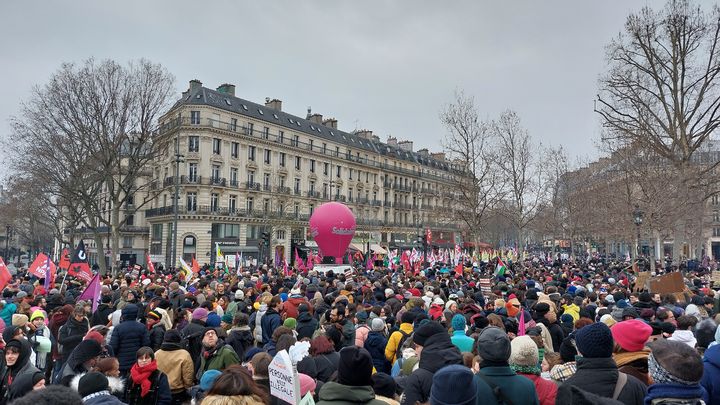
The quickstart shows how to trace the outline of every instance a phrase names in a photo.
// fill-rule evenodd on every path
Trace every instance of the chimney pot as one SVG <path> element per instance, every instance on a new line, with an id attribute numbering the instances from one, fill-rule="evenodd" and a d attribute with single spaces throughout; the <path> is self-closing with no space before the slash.
<path id="1" fill-rule="evenodd" d="M 194 92 L 198 90 L 202 87 L 202 83 L 201 81 L 197 79 L 194 79 L 189 82 L 191 92 Z"/>
<path id="2" fill-rule="evenodd" d="M 282 101 L 278 99 L 272 99 L 272 100 L 268 97 L 266 97 L 265 102 L 265 106 L 268 108 L 274 109 L 278 111 L 282 111 Z"/>

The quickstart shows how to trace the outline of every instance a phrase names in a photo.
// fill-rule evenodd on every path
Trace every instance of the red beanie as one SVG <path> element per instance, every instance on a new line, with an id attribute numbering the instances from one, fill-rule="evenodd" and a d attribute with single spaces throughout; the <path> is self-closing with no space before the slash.
<path id="1" fill-rule="evenodd" d="M 612 335 L 616 343 L 623 349 L 629 352 L 635 352 L 643 350 L 644 347 L 649 338 L 652 333 L 652 327 L 641 320 L 633 319 L 631 320 L 624 321 L 614 324 L 611 329 Z"/>

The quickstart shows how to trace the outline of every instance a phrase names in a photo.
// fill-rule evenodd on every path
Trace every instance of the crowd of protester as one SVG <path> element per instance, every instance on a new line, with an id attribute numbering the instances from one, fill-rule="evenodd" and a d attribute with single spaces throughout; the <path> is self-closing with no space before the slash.
<path id="1" fill-rule="evenodd" d="M 380 267 L 340 275 L 309 270 L 286 272 L 267 267 L 229 271 L 205 269 L 187 283 L 174 272 L 134 270 L 104 277 L 98 304 L 77 300 L 85 285 L 72 279 L 46 292 L 41 282 L 21 272 L 2 292 L 0 307 L 0 404 L 90 404 L 169 405 L 282 404 L 281 400 L 270 394 L 269 368 L 275 354 L 306 341 L 310 350 L 296 363 L 301 397 L 308 394 L 321 405 L 360 404 L 386 405 L 537 404 L 720 404 L 720 361 L 719 296 L 707 269 L 668 269 L 681 272 L 687 289 L 677 294 L 654 294 L 635 286 L 636 274 L 623 263 L 545 261 L 535 259 L 512 265 L 503 276 L 492 275 L 496 264 L 467 265 L 462 273 L 439 265 L 417 272 Z"/>

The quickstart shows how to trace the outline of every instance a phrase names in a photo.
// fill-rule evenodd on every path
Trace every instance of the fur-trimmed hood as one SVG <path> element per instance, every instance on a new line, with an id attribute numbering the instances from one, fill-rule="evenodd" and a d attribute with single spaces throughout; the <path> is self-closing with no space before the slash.
<path id="1" fill-rule="evenodd" d="M 106 376 L 108 380 L 109 384 L 109 391 L 112 393 L 120 393 L 124 392 L 125 386 L 125 382 L 121 378 L 117 377 Z M 79 383 L 80 379 L 87 373 L 82 373 L 74 376 L 70 383 L 70 387 L 76 392 L 78 392 Z"/>

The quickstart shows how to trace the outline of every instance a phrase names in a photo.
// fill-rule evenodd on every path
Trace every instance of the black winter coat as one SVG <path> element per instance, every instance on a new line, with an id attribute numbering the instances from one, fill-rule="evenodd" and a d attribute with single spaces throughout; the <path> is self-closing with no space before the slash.
<path id="1" fill-rule="evenodd" d="M 114 312 L 114 309 L 110 305 L 106 304 L 99 304 L 97 310 L 93 314 L 90 321 L 92 327 L 100 325 L 108 325 L 109 321 L 108 316 Z"/>
<path id="2" fill-rule="evenodd" d="M 110 343 L 112 349 L 119 362 L 121 372 L 126 373 L 136 361 L 136 354 L 139 349 L 144 346 L 150 346 L 150 341 L 148 332 L 143 324 L 133 319 L 123 321 L 113 330 Z"/>
<path id="3" fill-rule="evenodd" d="M 242 363 L 245 361 L 245 353 L 254 346 L 254 337 L 249 327 L 246 326 L 232 329 L 228 332 L 228 336 L 226 340 L 226 344 L 232 347 Z"/>
<path id="4" fill-rule="evenodd" d="M 406 384 L 403 398 L 402 405 L 414 405 L 418 402 L 423 403 L 428 401 L 433 379 L 434 373 L 440 369 L 448 365 L 456 364 L 463 365 L 463 360 L 462 355 L 458 348 L 452 344 L 449 334 L 436 334 L 428 338 L 420 356 L 418 368 L 406 379 Z"/>
<path id="5" fill-rule="evenodd" d="M 272 339 L 272 334 L 276 328 L 282 325 L 282 320 L 280 315 L 274 308 L 269 308 L 267 312 L 263 315 L 261 319 L 262 333 L 262 340 L 263 345 L 269 343 Z"/>
<path id="6" fill-rule="evenodd" d="M 65 324 L 60 327 L 58 335 L 58 342 L 62 347 L 61 355 L 63 361 L 67 361 L 69 355 L 82 340 L 89 330 L 89 326 L 87 320 L 77 321 L 72 315 Z"/>
<path id="7" fill-rule="evenodd" d="M 579 358 L 576 363 L 577 369 L 574 375 L 566 380 L 562 385 L 573 385 L 583 390 L 602 397 L 608 398 L 612 398 L 615 388 L 619 373 L 615 361 L 611 358 Z M 618 400 L 625 404 L 643 404 L 647 389 L 646 385 L 636 378 L 628 374 L 627 382 L 620 393 Z"/>
<path id="8" fill-rule="evenodd" d="M 150 347 L 155 351 L 159 350 L 163 342 L 166 329 L 164 325 L 160 323 L 154 325 L 150 328 L 149 333 Z"/>
<path id="9" fill-rule="evenodd" d="M 317 380 L 323 382 L 323 383 L 329 381 L 331 377 L 338 369 L 340 358 L 339 353 L 333 351 L 333 352 L 318 355 L 313 357 L 315 364 L 315 368 L 317 372 Z"/>
<path id="10" fill-rule="evenodd" d="M 141 385 L 136 383 L 129 377 L 126 382 L 125 401 L 128 405 L 170 405 L 172 402 L 172 395 L 167 377 L 165 374 L 156 369 L 150 376 L 151 386 L 150 390 L 145 397 L 141 397 Z"/>
<path id="11" fill-rule="evenodd" d="M 306 337 L 312 339 L 313 334 L 317 330 L 318 326 L 318 321 L 309 314 L 309 312 L 300 312 L 298 316 L 297 321 L 296 330 L 298 334 L 297 339 L 300 340 Z"/>
<path id="12" fill-rule="evenodd" d="M 198 320 L 193 320 L 183 328 L 181 334 L 182 338 L 186 340 L 187 345 L 187 349 L 193 360 L 195 371 L 199 369 L 201 359 L 200 357 L 202 349 L 202 339 L 206 326 L 205 322 Z"/>

